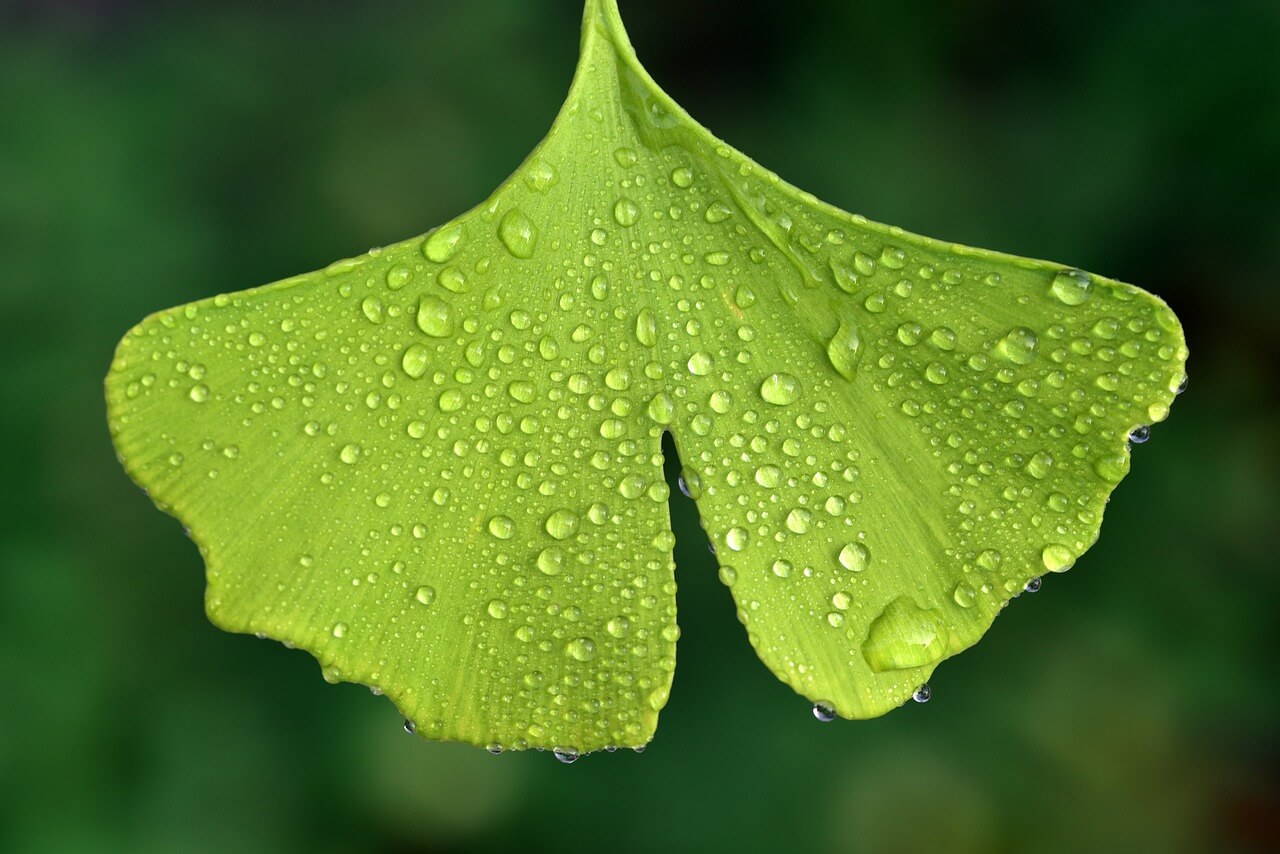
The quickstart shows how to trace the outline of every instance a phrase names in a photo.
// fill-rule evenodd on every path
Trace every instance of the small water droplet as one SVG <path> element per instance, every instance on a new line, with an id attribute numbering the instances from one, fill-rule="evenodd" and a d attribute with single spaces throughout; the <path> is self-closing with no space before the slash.
<path id="1" fill-rule="evenodd" d="M 406 718 L 403 723 L 403 728 L 405 732 L 411 735 L 416 734 L 416 725 L 410 720 Z"/>
<path id="2" fill-rule="evenodd" d="M 580 758 L 580 754 L 576 749 L 557 747 L 553 749 L 553 754 L 558 761 L 567 765 L 572 764 Z"/>
<path id="3" fill-rule="evenodd" d="M 1147 425 L 1140 425 L 1132 430 L 1129 434 L 1129 441 L 1133 444 L 1144 444 L 1149 441 L 1151 434 L 1151 428 Z"/>
<path id="4" fill-rule="evenodd" d="M 407 375 L 414 379 L 420 379 L 426 374 L 429 365 L 430 351 L 424 345 L 414 344 L 407 348 L 402 358 L 402 368 Z"/>
<path id="5" fill-rule="evenodd" d="M 814 704 L 812 708 L 813 715 L 819 722 L 828 723 L 834 721 L 837 716 L 835 709 L 829 704 L 820 702 Z"/>
<path id="6" fill-rule="evenodd" d="M 579 525 L 578 517 L 570 511 L 563 509 L 559 509 L 550 514 L 546 521 L 545 526 L 547 533 L 555 539 L 563 540 L 573 536 L 577 532 Z"/>
<path id="7" fill-rule="evenodd" d="M 614 217 L 618 224 L 624 227 L 630 227 L 635 225 L 639 221 L 640 215 L 640 211 L 637 205 L 629 199 L 625 198 L 621 198 L 616 202 L 614 210 Z"/>
<path id="8" fill-rule="evenodd" d="M 1042 588 L 1042 578 L 1037 576 L 1028 580 L 1024 586 L 1024 591 L 1028 593 L 1036 593 Z"/>
<path id="9" fill-rule="evenodd" d="M 932 696 L 932 688 L 926 683 L 919 686 L 912 695 L 912 699 L 917 703 L 928 703 Z"/>
<path id="10" fill-rule="evenodd" d="M 597 650 L 596 645 L 592 639 L 584 637 L 580 637 L 572 640 L 565 646 L 565 651 L 568 656 L 580 662 L 586 662 L 595 658 L 597 654 Z"/>
<path id="11" fill-rule="evenodd" d="M 1020 365 L 1029 364 L 1035 357 L 1038 345 L 1038 338 L 1034 332 L 1024 327 L 1019 327 L 1012 330 L 1002 339 L 998 342 L 995 349 L 997 353 L 1010 361 Z"/>
<path id="12" fill-rule="evenodd" d="M 435 600 L 436 592 L 433 587 L 424 585 L 417 588 L 415 592 L 415 597 L 416 601 L 425 606 L 430 606 Z"/>

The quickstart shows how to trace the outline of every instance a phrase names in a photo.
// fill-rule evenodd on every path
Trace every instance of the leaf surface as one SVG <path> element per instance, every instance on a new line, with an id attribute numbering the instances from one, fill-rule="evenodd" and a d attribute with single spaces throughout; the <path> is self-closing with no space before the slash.
<path id="1" fill-rule="evenodd" d="M 1043 572 L 1066 570 L 1096 540 L 1107 496 L 1128 470 L 1130 431 L 1163 420 L 1183 378 L 1186 350 L 1179 322 L 1161 300 L 1131 286 L 1062 266 L 939 242 L 849 215 L 793 188 L 709 134 L 660 90 L 635 59 L 612 0 L 588 0 L 579 67 L 566 103 L 547 138 L 486 203 L 433 232 L 294 279 L 169 310 L 146 319 L 123 339 L 106 383 L 111 433 L 128 473 L 189 529 L 208 565 L 207 614 L 221 628 L 275 638 L 315 654 L 327 679 L 360 682 L 388 695 L 424 736 L 490 746 L 581 751 L 648 743 L 672 683 L 678 627 L 661 437 L 670 432 L 748 637 L 765 665 L 800 694 L 846 718 L 875 717 L 903 703 L 942 660 L 974 644 L 1009 600 Z"/>

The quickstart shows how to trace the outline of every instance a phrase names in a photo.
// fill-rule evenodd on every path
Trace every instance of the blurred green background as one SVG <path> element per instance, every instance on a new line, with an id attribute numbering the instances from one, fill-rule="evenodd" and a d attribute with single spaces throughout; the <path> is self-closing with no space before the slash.
<path id="1" fill-rule="evenodd" d="M 147 312 L 224 291 L 252 287 L 424 231 L 481 200 L 544 134 L 567 87 L 577 50 L 579 0 L 419 0 L 415 2 L 170 4 L 102 0 L 0 1 L 0 397 L 4 401 L 0 621 L 0 851 L 488 850 L 1265 851 L 1280 849 L 1280 736 L 1275 658 L 1280 587 L 1280 442 L 1276 350 L 1280 334 L 1280 3 L 1153 0 L 1145 2 L 621 0 L 637 47 L 657 79 L 711 129 L 792 182 L 848 209 L 934 236 L 1070 263 L 1139 284 L 1167 298 L 1187 325 L 1192 383 L 1113 498 L 1100 543 L 1068 573 L 1014 603 L 978 647 L 939 669 L 933 701 L 870 722 L 822 724 L 752 656 L 687 500 L 674 498 L 683 636 L 673 695 L 651 749 L 561 765 L 547 754 L 502 755 L 406 737 L 391 704 L 356 686 L 329 687 L 308 655 L 213 629 L 202 616 L 202 567 L 195 548 L 122 474 L 108 441 L 100 386 L 116 339 Z"/>

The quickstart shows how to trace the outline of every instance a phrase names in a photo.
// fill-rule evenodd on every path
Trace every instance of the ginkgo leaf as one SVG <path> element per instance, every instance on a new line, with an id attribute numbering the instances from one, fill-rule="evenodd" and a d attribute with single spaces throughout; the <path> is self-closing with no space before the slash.
<path id="1" fill-rule="evenodd" d="M 748 637 L 766 666 L 825 714 L 870 718 L 905 702 L 941 661 L 975 643 L 1010 599 L 1041 573 L 1066 570 L 1095 541 L 1108 495 L 1128 470 L 1130 434 L 1164 418 L 1183 379 L 1186 350 L 1179 322 L 1161 301 L 1140 289 L 1070 268 L 931 240 L 847 214 L 795 189 L 712 136 L 657 87 L 635 58 L 613 0 L 588 0 L 578 74 L 548 137 L 486 203 L 431 233 L 280 283 L 183 306 L 147 318 L 123 339 L 106 383 L 112 436 L 128 473 L 189 529 L 208 565 L 207 614 L 221 628 L 271 637 L 315 654 L 327 679 L 360 682 L 388 695 L 424 736 L 490 746 L 558 748 L 562 754 L 649 742 L 671 687 L 678 633 L 662 436 L 670 432 Z"/>

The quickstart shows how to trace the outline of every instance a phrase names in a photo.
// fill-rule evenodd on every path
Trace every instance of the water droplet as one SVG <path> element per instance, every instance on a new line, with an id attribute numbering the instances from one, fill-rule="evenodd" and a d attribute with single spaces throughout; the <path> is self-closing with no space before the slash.
<path id="1" fill-rule="evenodd" d="M 870 559 L 869 551 L 866 546 L 860 543 L 850 543 L 843 547 L 838 556 L 839 563 L 847 570 L 853 572 L 862 572 L 867 569 Z"/>
<path id="2" fill-rule="evenodd" d="M 856 327 L 847 319 L 841 319 L 838 329 L 828 344 L 827 351 L 829 359 L 834 368 L 847 380 L 851 381 L 855 379 L 858 363 L 861 353 L 861 343 Z"/>
<path id="3" fill-rule="evenodd" d="M 616 202 L 614 210 L 614 217 L 618 224 L 624 227 L 630 227 L 635 225 L 638 221 L 640 217 L 640 211 L 636 204 L 629 199 L 625 198 L 621 198 Z"/>
<path id="4" fill-rule="evenodd" d="M 359 461 L 361 453 L 361 449 L 358 445 L 352 444 L 347 444 L 340 450 L 339 459 L 345 464 L 352 465 Z"/>
<path id="5" fill-rule="evenodd" d="M 573 536 L 577 532 L 579 525 L 578 517 L 573 513 L 564 509 L 560 509 L 553 512 L 546 520 L 545 527 L 548 534 L 558 540 L 563 540 Z"/>
<path id="6" fill-rule="evenodd" d="M 207 385 L 201 384 L 197 384 L 189 390 L 188 396 L 193 402 L 200 403 L 206 402 L 210 396 L 210 390 Z"/>
<path id="7" fill-rule="evenodd" d="M 820 702 L 814 704 L 812 708 L 812 713 L 817 720 L 824 723 L 828 723 L 834 721 L 837 716 L 835 709 L 829 704 Z"/>
<path id="8" fill-rule="evenodd" d="M 606 625 L 606 630 L 612 637 L 620 639 L 624 638 L 630 633 L 630 620 L 623 616 L 615 616 L 608 621 Z"/>
<path id="9" fill-rule="evenodd" d="M 797 400 L 800 394 L 800 383 L 793 375 L 785 373 L 774 373 L 765 379 L 761 387 L 761 396 L 765 401 L 774 405 L 785 406 L 790 404 Z"/>
<path id="10" fill-rule="evenodd" d="M 686 189 L 692 186 L 694 179 L 692 169 L 685 167 L 681 167 L 674 170 L 671 174 L 671 181 L 677 188 Z"/>
<path id="11" fill-rule="evenodd" d="M 1035 357 L 1038 344 L 1038 338 L 1034 332 L 1024 327 L 1019 327 L 1012 330 L 1002 339 L 998 342 L 995 349 L 997 353 L 1010 361 L 1020 365 L 1029 364 Z"/>
<path id="12" fill-rule="evenodd" d="M 496 538 L 502 540 L 510 539 L 515 534 L 515 524 L 513 520 L 506 516 L 498 515 L 493 517 L 489 520 L 488 527 L 491 534 Z"/>
<path id="13" fill-rule="evenodd" d="M 804 508 L 796 508 L 791 510 L 786 519 L 786 525 L 788 529 L 794 533 L 803 534 L 808 532 L 812 518 L 812 512 Z"/>
<path id="14" fill-rule="evenodd" d="M 348 631 L 348 625 L 344 622 L 336 622 L 332 628 L 332 636 L 339 639 L 344 637 Z"/>
<path id="15" fill-rule="evenodd" d="M 580 637 L 572 640 L 566 644 L 565 651 L 568 656 L 580 662 L 586 662 L 595 658 L 597 654 L 597 650 L 596 645 L 592 639 L 585 637 Z"/>
<path id="16" fill-rule="evenodd" d="M 498 599 L 492 599 L 487 606 L 487 612 L 493 619 L 502 620 L 508 616 L 509 607 L 506 602 Z"/>
<path id="17" fill-rule="evenodd" d="M 705 218 L 708 223 L 714 224 L 724 222 L 732 216 L 732 210 L 722 202 L 717 201 L 709 205 L 705 213 Z"/>
<path id="18" fill-rule="evenodd" d="M 735 527 L 728 530 L 725 536 L 726 545 L 733 551 L 737 552 L 742 550 L 747 544 L 749 540 L 749 536 L 747 531 L 740 527 Z"/>
<path id="19" fill-rule="evenodd" d="M 688 361 L 688 369 L 690 373 L 699 376 L 705 376 L 711 373 L 713 366 L 713 359 L 708 353 L 700 351 L 694 353 Z"/>
<path id="20" fill-rule="evenodd" d="M 427 238 L 423 245 L 423 254 L 430 261 L 440 264 L 446 263 L 456 255 L 462 243 L 463 235 L 463 225 L 459 223 L 438 229 Z"/>
<path id="21" fill-rule="evenodd" d="M 1027 581 L 1024 587 L 1024 591 L 1028 593 L 1036 593 L 1042 588 L 1042 578 L 1037 576 Z"/>
<path id="22" fill-rule="evenodd" d="M 416 589 L 415 596 L 416 601 L 425 606 L 430 606 L 435 600 L 436 592 L 432 586 L 421 586 Z"/>
<path id="23" fill-rule="evenodd" d="M 771 465 L 764 465 L 757 469 L 754 476 L 756 482 L 761 486 L 767 488 L 774 488 L 778 486 L 781 481 L 782 472 L 778 467 Z"/>
<path id="24" fill-rule="evenodd" d="M 469 291 L 469 287 L 464 273 L 458 267 L 450 266 L 441 270 L 437 277 L 437 282 L 446 289 L 454 293 L 465 293 Z"/>
<path id="25" fill-rule="evenodd" d="M 406 349 L 402 359 L 402 368 L 407 375 L 414 379 L 420 379 L 426 374 L 429 365 L 430 353 L 427 347 L 420 344 L 414 344 Z"/>
<path id="26" fill-rule="evenodd" d="M 438 338 L 451 336 L 453 329 L 453 322 L 449 305 L 437 297 L 433 296 L 423 296 L 420 301 L 417 316 L 417 326 L 427 335 Z"/>
<path id="27" fill-rule="evenodd" d="M 657 330 L 655 317 L 651 309 L 645 308 L 638 313 L 636 322 L 635 333 L 638 341 L 646 347 L 655 347 L 657 340 Z"/>
<path id="28" fill-rule="evenodd" d="M 650 402 L 647 408 L 647 413 L 654 422 L 661 425 L 667 425 L 673 421 L 675 413 L 675 402 L 664 392 L 659 392 Z"/>
<path id="29" fill-rule="evenodd" d="M 544 574 L 550 576 L 558 575 L 562 570 L 565 560 L 564 552 L 560 548 L 550 547 L 543 550 L 538 556 L 536 562 L 537 567 Z"/>
<path id="30" fill-rule="evenodd" d="M 862 649 L 863 655 L 875 673 L 930 665 L 942 659 L 946 653 L 949 645 L 948 634 L 941 614 L 937 610 L 921 608 L 907 596 L 899 596 L 890 602 L 872 623 Z"/>
<path id="31" fill-rule="evenodd" d="M 932 688 L 926 683 L 919 686 L 912 695 L 912 699 L 916 702 L 921 704 L 929 702 L 932 696 Z"/>
<path id="32" fill-rule="evenodd" d="M 411 735 L 416 734 L 416 725 L 410 719 L 405 719 L 403 723 L 403 728 L 405 732 Z"/>
<path id="33" fill-rule="evenodd" d="M 525 178 L 526 183 L 533 191 L 544 192 L 552 186 L 557 177 L 554 169 L 546 160 L 539 158 L 531 164 Z"/>
<path id="34" fill-rule="evenodd" d="M 1151 434 L 1151 428 L 1147 425 L 1140 425 L 1132 430 L 1129 434 L 1129 441 L 1133 444 L 1144 444 L 1149 441 Z"/>
<path id="35" fill-rule="evenodd" d="M 501 220 L 498 231 L 501 241 L 513 257 L 520 259 L 528 259 L 532 257 L 536 249 L 538 234 L 537 228 L 525 213 L 518 208 L 513 208 Z"/>
<path id="36" fill-rule="evenodd" d="M 555 757 L 568 766 L 576 762 L 579 755 L 575 749 L 571 748 L 557 748 L 551 751 Z"/>
<path id="37" fill-rule="evenodd" d="M 1073 269 L 1069 269 L 1059 272 L 1054 278 L 1050 287 L 1051 294 L 1065 305 L 1076 306 L 1085 302 L 1090 298 L 1093 284 L 1089 274 Z"/>
<path id="38" fill-rule="evenodd" d="M 371 323 L 378 324 L 382 324 L 385 318 L 384 307 L 380 299 L 373 296 L 366 296 L 361 303 L 361 309 L 363 314 Z"/>
<path id="39" fill-rule="evenodd" d="M 624 168 L 629 168 L 635 166 L 638 161 L 638 154 L 631 148 L 625 146 L 617 148 L 614 152 L 614 158 L 618 165 Z"/>
<path id="40" fill-rule="evenodd" d="M 1068 547 L 1058 544 L 1049 544 L 1042 550 L 1042 560 L 1045 567 L 1052 572 L 1064 572 L 1073 566 L 1075 557 Z"/>

